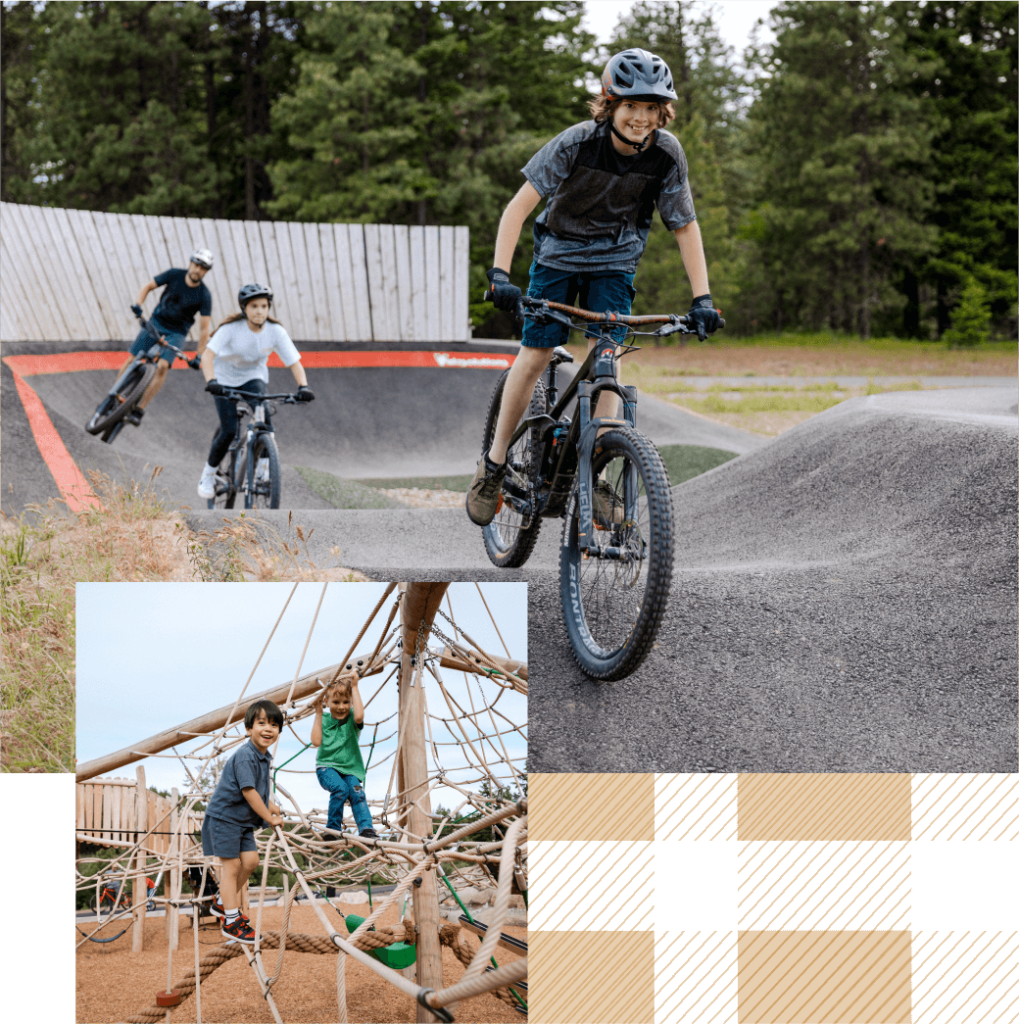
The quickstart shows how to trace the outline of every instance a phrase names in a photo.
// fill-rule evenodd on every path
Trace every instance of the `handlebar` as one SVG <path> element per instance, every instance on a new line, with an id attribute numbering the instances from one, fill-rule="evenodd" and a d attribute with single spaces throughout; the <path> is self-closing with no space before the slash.
<path id="1" fill-rule="evenodd" d="M 163 339 L 152 325 L 150 321 L 146 320 L 140 313 L 134 313 L 143 329 L 148 331 L 153 338 L 161 345 L 171 350 L 175 353 L 175 358 L 179 358 L 185 361 L 194 369 L 198 370 L 197 359 L 193 360 L 187 359 L 184 351 L 168 342 Z"/>
<path id="2" fill-rule="evenodd" d="M 299 404 L 295 394 L 291 393 L 273 394 L 260 395 L 241 391 L 236 389 L 224 387 L 223 391 L 220 396 L 228 398 L 232 400 L 243 400 L 248 402 L 281 401 L 285 404 Z"/>

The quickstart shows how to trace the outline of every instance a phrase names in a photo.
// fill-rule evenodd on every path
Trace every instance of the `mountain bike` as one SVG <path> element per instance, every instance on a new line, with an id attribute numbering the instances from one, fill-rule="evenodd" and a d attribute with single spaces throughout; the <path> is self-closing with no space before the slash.
<path id="1" fill-rule="evenodd" d="M 170 349 L 174 354 L 173 360 L 180 358 L 186 361 L 192 369 L 200 370 L 200 361 L 196 358 L 188 360 L 182 350 L 168 343 L 163 342 L 150 322 L 138 315 L 141 326 L 150 336 L 152 344 L 144 354 L 136 356 L 117 379 L 113 386 L 97 407 L 84 428 L 92 435 L 102 435 L 100 440 L 111 444 L 123 427 L 128 417 L 135 409 L 155 375 L 157 360 L 162 357 L 163 349 Z"/>
<path id="2" fill-rule="evenodd" d="M 90 911 L 111 911 L 115 908 L 125 910 L 132 906 L 133 897 L 126 894 L 121 898 L 118 905 L 117 899 L 120 889 L 121 883 L 117 881 L 106 882 L 101 888 L 99 896 L 93 895 L 90 901 Z M 146 887 L 148 896 L 153 893 L 158 884 L 146 876 Z M 146 910 L 153 912 L 156 908 L 155 902 L 148 898 L 146 902 Z"/>
<path id="3" fill-rule="evenodd" d="M 673 509 L 669 480 L 657 448 L 636 427 L 637 388 L 618 383 L 616 360 L 639 347 L 626 342 L 637 334 L 660 338 L 674 333 L 697 334 L 684 316 L 673 314 L 638 316 L 594 312 L 524 295 L 518 304 L 517 317 L 545 324 L 556 322 L 594 338 L 594 345 L 572 381 L 560 392 L 557 379 L 559 365 L 575 362 L 567 350 L 557 346 L 545 375 L 537 382 L 530 407 L 511 438 L 498 510 L 492 523 L 482 529 L 488 558 L 499 568 L 523 566 L 535 546 L 543 518 L 564 518 L 560 557 L 560 594 L 563 614 L 575 659 L 586 673 L 597 679 L 616 680 L 633 673 L 651 650 L 665 611 L 673 569 Z M 495 434 L 508 369 L 495 385 L 487 416 L 481 451 L 489 449 Z M 614 393 L 622 401 L 623 419 L 592 415 L 599 393 Z M 627 329 L 619 342 L 608 333 L 621 325 Z M 640 326 L 662 324 L 654 331 L 638 331 Z M 566 414 L 574 398 L 578 401 L 572 417 Z"/>
<path id="4" fill-rule="evenodd" d="M 245 509 L 261 508 L 278 509 L 280 504 L 281 490 L 281 473 L 278 451 L 273 433 L 266 421 L 266 410 L 275 411 L 268 403 L 279 401 L 285 404 L 300 404 L 294 394 L 257 395 L 225 387 L 221 395 L 236 403 L 238 419 L 237 431 L 228 451 L 217 469 L 215 480 L 215 496 L 208 499 L 208 508 L 233 509 L 238 495 L 243 495 Z M 251 417 L 245 431 L 242 423 L 244 416 Z"/>

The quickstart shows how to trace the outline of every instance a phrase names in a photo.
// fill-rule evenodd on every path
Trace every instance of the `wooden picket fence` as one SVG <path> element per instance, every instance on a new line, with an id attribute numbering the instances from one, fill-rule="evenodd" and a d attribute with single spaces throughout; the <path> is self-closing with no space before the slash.
<path id="1" fill-rule="evenodd" d="M 171 811 L 174 802 L 138 785 L 136 780 L 121 778 L 99 778 L 76 785 L 76 831 L 78 841 L 115 846 L 133 846 L 150 828 L 155 831 L 145 841 L 146 851 L 158 855 L 167 854 L 171 848 Z M 200 833 L 203 813 L 190 813 L 182 821 L 184 837 Z"/>
<path id="2" fill-rule="evenodd" d="M 240 221 L 118 214 L 1 203 L 0 214 L 0 341 L 74 341 L 133 340 L 138 327 L 129 310 L 141 286 L 165 268 L 186 267 L 189 254 L 200 246 L 213 250 L 216 266 L 204 277 L 213 297 L 213 325 L 238 309 L 236 294 L 242 285 L 253 281 L 267 284 L 274 290 L 274 311 L 295 341 L 463 341 L 471 339 L 468 311 L 468 227 Z M 145 312 L 153 310 L 156 298 L 150 296 Z"/>

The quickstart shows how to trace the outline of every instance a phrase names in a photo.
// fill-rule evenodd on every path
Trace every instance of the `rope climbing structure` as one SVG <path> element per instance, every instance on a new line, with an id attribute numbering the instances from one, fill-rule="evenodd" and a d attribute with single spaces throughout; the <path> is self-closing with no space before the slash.
<path id="1" fill-rule="evenodd" d="M 324 584 L 292 680 L 260 693 L 246 692 L 300 583 L 294 586 L 246 682 L 232 703 L 117 752 L 77 766 L 79 791 L 106 773 L 156 755 L 178 759 L 188 784 L 158 813 L 148 814 L 143 769 L 139 766 L 139 811 L 129 823 L 96 817 L 90 828 L 79 797 L 77 887 L 95 896 L 96 912 L 79 931 L 79 948 L 132 926 L 135 951 L 144 944 L 145 902 L 128 903 L 126 882 L 139 893 L 154 872 L 163 873 L 163 894 L 150 896 L 149 906 L 165 909 L 169 942 L 166 989 L 127 1021 L 201 1020 L 201 992 L 214 970 L 235 957 L 245 957 L 274 1021 L 283 1022 L 273 992 L 289 950 L 336 956 L 337 1021 L 346 1021 L 345 970 L 353 959 L 417 1002 L 417 1021 L 452 1020 L 457 1002 L 488 991 L 526 1015 L 526 944 L 505 935 L 515 897 L 527 898 L 526 712 L 527 664 L 512 657 L 479 586 L 472 600 L 488 614 L 504 653 L 485 651 L 457 621 L 446 583 L 390 583 L 340 660 L 310 673 L 302 668 L 329 584 Z M 247 739 L 242 720 L 248 706 L 261 699 L 273 700 L 285 714 L 283 734 L 299 741 L 302 750 L 273 768 L 274 799 L 283 809 L 284 825 L 256 832 L 262 884 L 250 906 L 255 945 L 225 942 L 200 957 L 197 925 L 213 895 L 209 880 L 217 861 L 203 857 L 198 823 L 223 759 Z M 369 801 L 377 839 L 346 832 L 324 835 L 325 811 L 301 806 L 287 776 L 314 771 L 308 747 L 315 702 L 331 682 L 355 676 L 363 682 L 366 791 L 386 795 Z M 372 903 L 368 917 L 339 920 L 322 894 L 365 889 Z M 178 917 L 190 907 L 195 941 L 194 967 L 175 976 L 173 958 L 179 943 Z M 271 870 L 282 875 L 283 925 L 277 930 L 261 929 Z M 495 891 L 486 923 L 476 921 L 461 896 L 466 889 Z M 291 931 L 289 924 L 295 900 L 314 909 L 321 935 Z M 448 947 L 465 968 L 459 982 L 443 985 L 442 946 Z M 373 701 L 395 686 L 397 710 L 382 719 L 372 718 Z M 442 921 L 440 900 L 456 904 L 454 922 Z M 466 687 L 453 688 L 444 672 L 461 673 Z M 400 923 L 384 925 L 380 918 L 396 909 Z M 457 805 L 438 814 L 432 805 L 453 799 Z M 461 927 L 481 939 L 476 949 Z M 497 961 L 497 947 L 515 954 Z M 275 949 L 273 967 L 262 957 Z"/>

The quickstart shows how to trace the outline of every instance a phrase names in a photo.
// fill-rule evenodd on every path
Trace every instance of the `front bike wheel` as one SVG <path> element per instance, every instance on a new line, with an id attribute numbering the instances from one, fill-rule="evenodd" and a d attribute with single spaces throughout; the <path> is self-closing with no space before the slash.
<path id="1" fill-rule="evenodd" d="M 610 431 L 596 441 L 592 465 L 592 480 L 595 484 L 594 507 L 595 539 L 607 553 L 601 557 L 584 557 L 578 543 L 579 481 L 571 496 L 566 515 L 560 561 L 562 609 L 573 653 L 580 667 L 591 677 L 614 681 L 635 672 L 653 646 L 667 603 L 673 568 L 673 517 L 670 484 L 658 451 L 646 436 L 629 427 Z"/>
<path id="2" fill-rule="evenodd" d="M 114 391 L 103 399 L 86 425 L 85 430 L 94 435 L 103 433 L 126 416 L 142 396 L 156 373 L 156 367 L 150 363 L 140 363 L 128 370 L 115 386 Z"/>
<path id="3" fill-rule="evenodd" d="M 487 553 L 493 564 L 502 568 L 520 567 L 526 562 L 534 547 L 541 527 L 541 519 L 532 513 L 529 523 L 501 494 L 499 508 L 492 522 L 482 530 Z M 541 455 L 541 439 L 539 430 L 526 431 L 507 452 L 507 465 L 517 478 L 532 483 Z M 482 448 L 483 453 L 489 449 L 494 439 L 506 380 L 510 371 L 506 370 L 500 377 L 493 392 L 487 416 Z M 538 380 L 526 417 L 546 414 L 546 389 L 543 381 Z"/>
<path id="4" fill-rule="evenodd" d="M 281 474 L 278 451 L 272 432 L 263 431 L 258 433 L 250 448 L 239 455 L 235 480 L 238 487 L 243 487 L 245 495 L 244 509 L 255 509 L 259 508 L 278 509 L 280 505 L 281 489 Z M 249 450 L 251 453 L 255 469 L 253 480 L 249 480 L 247 460 Z M 268 472 L 267 476 L 259 477 L 260 464 L 263 459 L 267 460 Z"/>

